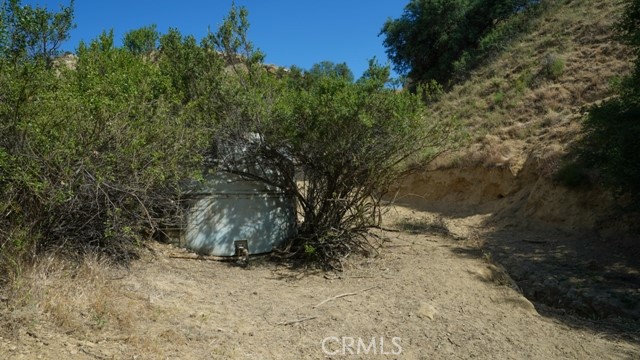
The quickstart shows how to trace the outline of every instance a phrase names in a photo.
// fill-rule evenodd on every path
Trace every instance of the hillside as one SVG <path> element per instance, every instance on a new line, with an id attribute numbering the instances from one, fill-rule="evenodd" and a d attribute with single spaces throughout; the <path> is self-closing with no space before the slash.
<path id="1" fill-rule="evenodd" d="M 456 117 L 463 121 L 470 134 L 468 143 L 459 150 L 440 157 L 424 171 L 406 177 L 395 193 L 396 202 L 421 211 L 432 211 L 447 217 L 450 226 L 465 229 L 476 237 L 486 259 L 504 266 L 529 299 L 585 316 L 599 318 L 611 316 L 640 317 L 639 299 L 636 289 L 640 278 L 639 247 L 633 228 L 638 222 L 636 214 L 621 214 L 612 195 L 596 184 L 568 187 L 563 180 L 562 169 L 572 155 L 572 147 L 581 135 L 582 121 L 589 108 L 613 95 L 612 84 L 631 71 L 630 50 L 618 42 L 612 27 L 622 12 L 618 1 L 561 1 L 533 23 L 533 31 L 516 40 L 498 56 L 481 67 L 466 81 L 456 86 L 431 108 L 433 117 Z M 593 173 L 580 174 L 590 180 Z"/>
<path id="2" fill-rule="evenodd" d="M 401 194 L 410 203 L 435 202 L 461 202 L 467 205 L 491 204 L 490 211 L 509 210 L 509 216 L 520 215 L 558 225 L 567 230 L 596 230 L 608 209 L 608 196 L 600 190 L 572 190 L 559 185 L 554 179 L 580 133 L 582 120 L 589 107 L 613 95 L 612 84 L 631 70 L 631 52 L 616 39 L 612 26 L 620 16 L 621 8 L 617 1 L 603 1 L 580 0 L 559 2 L 532 23 L 532 33 L 524 34 L 493 59 L 477 69 L 468 80 L 456 86 L 431 108 L 431 116 L 438 118 L 458 118 L 465 124 L 470 137 L 462 150 L 444 156 L 431 163 L 427 172 L 410 177 L 402 186 Z"/>

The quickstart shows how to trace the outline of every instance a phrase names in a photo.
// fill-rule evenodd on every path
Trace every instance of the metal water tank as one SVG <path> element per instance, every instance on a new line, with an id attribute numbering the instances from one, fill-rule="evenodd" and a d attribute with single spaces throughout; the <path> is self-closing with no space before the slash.
<path id="1" fill-rule="evenodd" d="M 236 249 L 240 246 L 247 250 L 250 255 L 270 252 L 294 234 L 296 217 L 295 197 L 265 183 L 246 179 L 231 173 L 219 172 L 209 176 L 197 186 L 192 187 L 188 193 L 193 202 L 187 213 L 184 237 L 187 248 L 204 255 L 227 256 L 238 255 Z"/>

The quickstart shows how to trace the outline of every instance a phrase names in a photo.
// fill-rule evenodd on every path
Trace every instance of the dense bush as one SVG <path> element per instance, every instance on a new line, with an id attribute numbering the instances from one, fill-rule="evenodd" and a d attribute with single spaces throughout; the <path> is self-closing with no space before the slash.
<path id="1" fill-rule="evenodd" d="M 65 9 L 55 14 L 12 1 L 3 12 L 0 74 L 0 191 L 3 195 L 0 201 L 0 267 L 15 267 L 27 254 L 60 247 L 69 252 L 100 251 L 121 259 L 131 253 L 131 246 L 155 230 L 160 221 L 171 221 L 176 214 L 176 192 L 178 181 L 193 172 L 209 139 L 208 125 L 195 123 L 179 100 L 179 94 L 172 85 L 172 78 L 151 62 L 133 52 L 115 47 L 112 34 L 106 33 L 90 43 L 79 45 L 76 59 L 68 66 L 54 61 L 59 43 L 66 37 L 71 26 L 72 11 Z M 42 32 L 51 38 L 49 44 L 31 48 L 32 31 Z M 29 21 L 46 20 L 36 26 Z M 23 13 L 40 15 L 26 18 Z"/>
<path id="2" fill-rule="evenodd" d="M 302 220 L 296 237 L 289 245 L 290 250 L 301 255 L 309 255 L 329 266 L 336 266 L 342 257 L 357 249 L 370 250 L 363 236 L 370 227 L 380 223 L 380 200 L 385 191 L 400 174 L 409 157 L 428 159 L 443 149 L 451 128 L 444 124 L 427 124 L 423 115 L 421 98 L 407 93 L 398 93 L 383 87 L 384 81 L 364 80 L 353 83 L 343 78 L 330 76 L 320 77 L 297 88 L 265 76 L 249 93 L 260 94 L 260 103 L 245 102 L 243 111 L 221 119 L 222 128 L 215 133 L 226 142 L 243 149 L 252 162 L 276 171 L 261 173 L 239 171 L 236 163 L 222 164 L 223 168 L 270 183 L 294 194 L 298 200 Z M 280 175 L 293 174 L 295 164 L 296 178 Z M 247 131 L 259 136 L 246 137 Z"/>
<path id="3" fill-rule="evenodd" d="M 152 25 L 126 34 L 123 48 L 114 47 L 113 32 L 103 33 L 99 38 L 78 47 L 76 56 L 56 61 L 57 47 L 72 27 L 72 8 L 63 8 L 60 13 L 50 13 L 46 9 L 21 5 L 18 0 L 11 0 L 3 11 L 0 26 L 0 187 L 0 268 L 3 274 L 14 272 L 28 255 L 55 248 L 71 253 L 100 252 L 122 260 L 135 253 L 135 245 L 156 231 L 161 224 L 180 224 L 181 218 L 180 184 L 186 179 L 198 178 L 204 165 L 217 167 L 270 183 L 296 195 L 304 218 L 287 250 L 332 265 L 357 247 L 366 247 L 363 232 L 379 221 L 379 198 L 410 157 L 429 158 L 446 147 L 452 125 L 427 123 L 419 97 L 385 88 L 390 70 L 372 62 L 368 71 L 355 83 L 347 66 L 322 63 L 308 71 L 272 70 L 262 64 L 263 56 L 247 39 L 247 9 L 234 7 L 217 32 L 208 34 L 200 43 L 172 28 L 167 34 L 158 34 Z M 224 148 L 244 148 L 253 166 L 277 169 L 271 172 L 247 172 L 246 158 L 221 158 Z M 40 32 L 47 44 L 34 42 Z M 293 177 L 295 164 L 299 182 Z"/>
<path id="4" fill-rule="evenodd" d="M 288 245 L 288 250 L 305 258 L 310 256 L 328 266 L 338 266 L 342 257 L 358 249 L 370 250 L 364 236 L 366 230 L 380 222 L 380 200 L 384 192 L 403 170 L 409 158 L 427 160 L 445 148 L 455 132 L 451 123 L 430 123 L 424 117 L 423 106 L 419 96 L 386 88 L 390 70 L 372 61 L 362 78 L 353 82 L 347 69 L 322 63 L 308 71 L 283 72 L 274 76 L 258 64 L 249 61 L 230 83 L 229 94 L 238 94 L 233 97 L 225 96 L 216 133 L 219 143 L 244 150 L 244 161 L 273 171 L 250 171 L 238 166 L 236 157 L 217 163 L 224 169 L 272 184 L 295 195 L 298 201 L 302 220 L 296 236 Z M 241 32 L 218 33 L 216 44 L 223 45 L 218 51 L 225 53 L 239 53 L 241 48 L 245 50 L 244 59 L 255 59 L 251 46 L 243 40 L 244 26 L 233 26 Z M 231 24 L 243 24 L 245 14 L 232 12 L 236 19 L 227 19 Z M 235 44 L 238 48 L 228 48 L 223 44 Z M 289 176 L 295 172 L 296 178 Z"/>

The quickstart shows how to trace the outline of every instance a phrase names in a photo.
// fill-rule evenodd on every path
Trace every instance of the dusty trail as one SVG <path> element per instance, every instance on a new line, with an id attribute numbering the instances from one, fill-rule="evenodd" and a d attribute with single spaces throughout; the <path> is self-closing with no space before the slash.
<path id="1" fill-rule="evenodd" d="M 9 334 L 0 334 L 0 359 L 132 359 L 303 359 L 342 358 L 344 353 L 350 358 L 443 359 L 625 359 L 640 358 L 640 346 L 632 336 L 612 335 L 556 317 L 541 316 L 531 303 L 520 294 L 498 268 L 486 261 L 471 240 L 436 233 L 439 229 L 427 215 L 403 208 L 390 212 L 386 227 L 401 227 L 401 232 L 381 232 L 389 239 L 379 257 L 351 259 L 345 272 L 339 274 L 303 272 L 257 260 L 247 269 L 222 262 L 179 259 L 170 256 L 185 253 L 168 245 L 152 244 L 156 255 L 136 262 L 127 276 L 111 281 L 114 298 L 134 313 L 124 326 L 106 326 L 100 331 L 82 333 L 64 332 L 43 320 Z M 368 347 L 373 338 L 376 344 L 373 348 L 357 348 L 359 338 Z M 353 341 L 355 349 L 344 348 L 343 340 L 348 345 Z"/>

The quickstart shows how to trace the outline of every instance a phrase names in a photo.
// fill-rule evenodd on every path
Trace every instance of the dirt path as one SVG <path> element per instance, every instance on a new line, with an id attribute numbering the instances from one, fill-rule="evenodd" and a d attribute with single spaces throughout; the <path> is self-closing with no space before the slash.
<path id="1" fill-rule="evenodd" d="M 339 274 L 303 272 L 289 269 L 257 259 L 247 268 L 214 261 L 182 259 L 171 257 L 185 253 L 168 245 L 154 244 L 155 257 L 135 262 L 129 274 L 110 282 L 122 313 L 111 314 L 111 324 L 98 331 L 85 333 L 63 332 L 43 319 L 0 338 L 0 358 L 5 359 L 165 359 L 303 359 L 346 358 L 441 359 L 627 359 L 640 358 L 640 346 L 633 337 L 615 336 L 559 318 L 539 315 L 534 306 L 517 291 L 499 269 L 485 260 L 470 241 L 438 233 L 438 225 L 422 214 L 400 207 L 390 218 L 388 226 L 401 226 L 402 232 L 382 232 L 388 239 L 379 258 L 351 259 L 345 272 Z"/>

